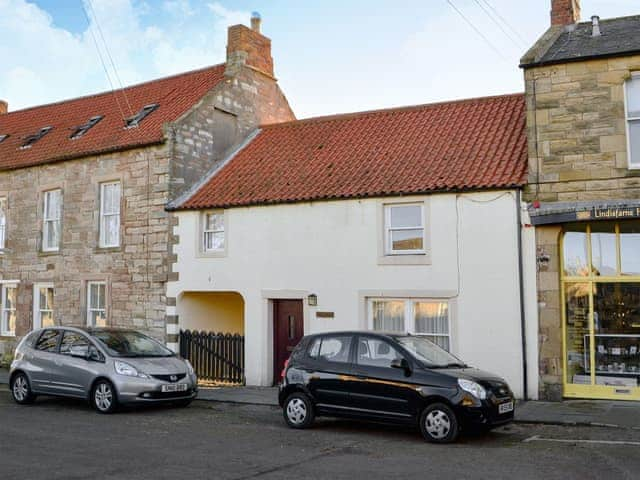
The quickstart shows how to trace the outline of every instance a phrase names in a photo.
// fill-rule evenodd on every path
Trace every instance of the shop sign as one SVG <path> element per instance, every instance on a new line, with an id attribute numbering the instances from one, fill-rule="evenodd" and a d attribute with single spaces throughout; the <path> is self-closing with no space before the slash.
<path id="1" fill-rule="evenodd" d="M 640 206 L 616 206 L 612 207 L 593 207 L 587 210 L 571 211 L 547 213 L 535 211 L 531 213 L 531 223 L 534 225 L 566 223 L 580 221 L 613 220 L 640 219 Z"/>

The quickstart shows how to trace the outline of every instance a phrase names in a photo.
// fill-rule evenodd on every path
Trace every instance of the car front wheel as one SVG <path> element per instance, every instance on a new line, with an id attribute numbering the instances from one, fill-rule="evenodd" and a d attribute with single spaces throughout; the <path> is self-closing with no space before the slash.
<path id="1" fill-rule="evenodd" d="M 32 392 L 29 381 L 27 377 L 24 373 L 18 373 L 12 378 L 10 386 L 13 398 L 16 403 L 23 405 L 29 404 L 34 402 L 36 397 Z"/>
<path id="2" fill-rule="evenodd" d="M 309 428 L 314 423 L 315 415 L 313 405 L 309 397 L 303 393 L 297 392 L 287 397 L 283 407 L 283 413 L 285 421 L 289 427 L 299 429 Z"/>
<path id="3" fill-rule="evenodd" d="M 92 406 L 100 413 L 106 414 L 114 412 L 117 408 L 117 395 L 114 386 L 107 380 L 99 380 L 94 386 L 92 390 L 91 399 Z"/>
<path id="4" fill-rule="evenodd" d="M 420 426 L 422 434 L 427 441 L 437 443 L 449 443 L 453 442 L 457 439 L 459 432 L 459 424 L 456 416 L 452 409 L 447 405 L 443 403 L 434 403 L 425 408 L 420 418 Z"/>

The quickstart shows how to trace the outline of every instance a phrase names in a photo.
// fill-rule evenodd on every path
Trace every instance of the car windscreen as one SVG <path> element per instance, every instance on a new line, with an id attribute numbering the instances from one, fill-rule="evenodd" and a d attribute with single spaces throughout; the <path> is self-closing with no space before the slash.
<path id="1" fill-rule="evenodd" d="M 415 359 L 422 363 L 427 367 L 432 368 L 461 367 L 467 367 L 463 362 L 436 344 L 424 338 L 417 336 L 407 336 L 405 337 L 396 337 L 396 340 L 408 351 L 413 355 Z"/>
<path id="2" fill-rule="evenodd" d="M 105 330 L 92 332 L 92 337 L 98 340 L 111 356 L 122 357 L 165 357 L 174 356 L 174 353 L 155 340 L 138 332 L 132 331 L 109 331 Z"/>

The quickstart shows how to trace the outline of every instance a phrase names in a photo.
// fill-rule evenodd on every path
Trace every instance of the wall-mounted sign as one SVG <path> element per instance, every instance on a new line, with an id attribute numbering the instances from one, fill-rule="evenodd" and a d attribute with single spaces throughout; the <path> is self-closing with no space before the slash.
<path id="1" fill-rule="evenodd" d="M 316 317 L 319 318 L 334 318 L 334 312 L 329 312 L 319 311 L 317 312 L 316 313 Z"/>
<path id="2" fill-rule="evenodd" d="M 531 219 L 531 224 L 535 225 L 552 224 L 586 221 L 611 220 L 640 219 L 640 205 L 634 205 L 635 201 L 629 201 L 630 205 L 597 206 L 597 205 L 590 206 L 582 204 L 571 205 L 566 203 L 559 206 L 552 204 L 545 204 L 539 208 L 530 208 L 529 211 Z"/>

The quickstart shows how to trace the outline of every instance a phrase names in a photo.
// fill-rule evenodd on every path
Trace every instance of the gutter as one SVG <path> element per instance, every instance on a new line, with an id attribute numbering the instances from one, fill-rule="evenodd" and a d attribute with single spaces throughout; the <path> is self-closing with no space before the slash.
<path id="1" fill-rule="evenodd" d="M 523 379 L 523 396 L 526 401 L 528 398 L 528 376 L 527 353 L 526 330 L 525 301 L 524 272 L 524 263 L 522 241 L 522 201 L 521 199 L 522 191 L 520 188 L 516 193 L 517 223 L 518 258 L 519 282 L 521 337 L 522 357 Z"/>

